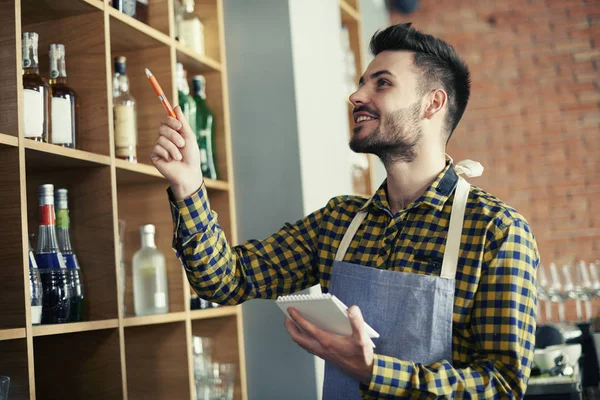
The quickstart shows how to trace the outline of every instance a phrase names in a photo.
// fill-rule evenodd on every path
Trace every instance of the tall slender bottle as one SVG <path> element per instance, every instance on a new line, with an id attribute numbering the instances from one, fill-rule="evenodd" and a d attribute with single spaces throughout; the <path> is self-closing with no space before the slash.
<path id="1" fill-rule="evenodd" d="M 187 80 L 187 71 L 185 71 L 181 63 L 177 63 L 176 70 L 176 77 L 178 92 L 178 101 L 183 113 L 188 121 L 193 132 L 196 134 L 197 130 L 196 123 L 196 104 L 190 93 L 190 89 Z"/>
<path id="2" fill-rule="evenodd" d="M 29 263 L 29 269 L 30 299 L 32 323 L 34 325 L 40 325 L 41 323 L 43 300 L 41 279 L 40 274 L 31 245 L 31 241 L 29 241 L 29 249 L 28 253 Z"/>
<path id="3" fill-rule="evenodd" d="M 84 296 L 84 291 L 82 273 L 78 260 L 72 248 L 70 237 L 70 222 L 68 204 L 68 193 L 67 189 L 57 189 L 55 193 L 56 215 L 58 242 L 59 247 L 66 265 L 67 278 L 70 291 L 70 311 L 69 322 L 79 322 L 83 320 Z"/>
<path id="4" fill-rule="evenodd" d="M 200 75 L 195 75 L 192 80 L 193 92 L 193 98 L 196 104 L 197 114 L 196 112 L 197 140 L 199 146 L 201 158 L 201 168 L 204 177 L 211 179 L 218 179 L 216 162 L 215 141 L 215 122 L 214 115 L 206 103 L 206 80 L 204 76 Z"/>
<path id="5" fill-rule="evenodd" d="M 23 116 L 24 128 L 23 126 L 24 137 L 41 142 L 48 142 L 48 83 L 39 75 L 38 52 L 38 34 L 34 32 L 23 32 L 22 37 L 23 97 Z"/>
<path id="6" fill-rule="evenodd" d="M 137 133 L 136 104 L 135 100 L 129 92 L 129 80 L 126 74 L 126 58 L 121 56 L 115 58 L 114 66 L 113 89 L 114 121 L 115 147 L 115 154 L 117 158 L 124 159 L 131 162 L 137 162 Z"/>
<path id="7" fill-rule="evenodd" d="M 67 80 L 65 55 L 65 48 L 63 44 L 50 44 L 49 49 L 50 73 L 50 78 L 49 82 L 50 86 L 51 112 L 50 131 L 51 143 L 66 147 L 72 148 L 76 148 L 76 124 L 77 96 L 74 90 L 67 85 Z"/>
<path id="8" fill-rule="evenodd" d="M 40 216 L 36 257 L 41 279 L 43 292 L 42 324 L 52 324 L 68 322 L 70 311 L 70 293 L 64 260 L 58 245 L 56 232 L 54 202 L 54 188 L 52 184 L 46 184 L 39 187 L 39 202 Z"/>
<path id="9" fill-rule="evenodd" d="M 168 312 L 168 289 L 166 269 L 166 260 L 164 255 L 156 248 L 155 241 L 155 229 L 154 225 L 148 224 L 140 227 L 142 247 L 134 254 L 132 263 L 134 303 L 135 315 L 139 316 L 166 313 Z"/>

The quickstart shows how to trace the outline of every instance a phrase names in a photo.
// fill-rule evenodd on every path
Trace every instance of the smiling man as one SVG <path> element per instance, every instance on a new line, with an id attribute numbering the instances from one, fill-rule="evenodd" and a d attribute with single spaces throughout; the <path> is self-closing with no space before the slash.
<path id="1" fill-rule="evenodd" d="M 169 193 L 175 228 L 174 248 L 192 286 L 200 297 L 223 304 L 238 304 L 253 298 L 276 298 L 319 284 L 324 292 L 331 292 L 348 305 L 353 335 L 339 336 L 317 328 L 292 309 L 285 325 L 295 343 L 325 360 L 324 399 L 384 398 L 452 398 L 511 399 L 524 397 L 533 355 L 536 305 L 535 274 L 539 259 L 535 240 L 526 220 L 513 209 L 481 189 L 472 186 L 459 175 L 476 176 L 480 166 L 473 162 L 454 164 L 444 151 L 466 108 L 470 91 L 470 72 L 451 46 L 404 23 L 375 33 L 370 48 L 375 57 L 360 80 L 359 88 L 350 98 L 354 106 L 355 127 L 350 147 L 356 152 L 377 154 L 385 166 L 388 177 L 370 199 L 352 196 L 336 197 L 321 209 L 292 224 L 285 224 L 278 232 L 263 240 L 253 240 L 231 248 L 228 244 L 209 203 L 199 166 L 199 154 L 194 137 L 180 109 L 176 109 L 179 120 L 166 117 L 159 129 L 159 137 L 150 158 L 170 183 Z M 381 334 L 374 349 L 364 331 L 364 319 Z"/>

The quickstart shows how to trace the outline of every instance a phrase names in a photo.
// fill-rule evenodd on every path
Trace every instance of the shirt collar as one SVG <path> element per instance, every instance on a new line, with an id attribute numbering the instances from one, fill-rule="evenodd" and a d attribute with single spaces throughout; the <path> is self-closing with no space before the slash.
<path id="1" fill-rule="evenodd" d="M 409 205 L 406 209 L 411 209 L 422 205 L 426 205 L 440 211 L 454 190 L 458 181 L 458 176 L 454 169 L 453 161 L 448 159 L 445 167 L 436 178 L 434 181 L 418 199 Z M 383 209 L 391 215 L 391 208 L 388 201 L 387 190 L 387 178 L 376 191 L 370 204 Z M 363 208 L 367 206 L 366 203 Z"/>

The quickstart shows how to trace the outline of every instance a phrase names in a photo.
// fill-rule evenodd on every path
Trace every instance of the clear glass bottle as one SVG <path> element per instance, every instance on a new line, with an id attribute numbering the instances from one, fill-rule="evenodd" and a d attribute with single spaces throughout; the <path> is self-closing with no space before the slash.
<path id="1" fill-rule="evenodd" d="M 196 104 L 193 98 L 190 94 L 190 90 L 187 79 L 187 72 L 181 63 L 177 63 L 176 70 L 176 76 L 178 92 L 178 101 L 183 113 L 188 121 L 191 129 L 197 137 L 197 130 L 196 119 L 197 111 Z"/>
<path id="2" fill-rule="evenodd" d="M 29 274 L 30 294 L 31 316 L 33 325 L 40 325 L 41 323 L 43 301 L 42 286 L 40 274 L 30 241 L 29 242 L 29 249 L 28 253 L 29 263 Z"/>
<path id="3" fill-rule="evenodd" d="M 23 88 L 23 127 L 24 137 L 30 139 L 41 142 L 48 142 L 48 83 L 39 75 L 38 52 L 38 34 L 34 32 L 24 32 L 22 35 L 22 46 Z"/>
<path id="4" fill-rule="evenodd" d="M 188 48 L 200 54 L 205 55 L 204 27 L 198 16 L 194 13 L 195 5 L 195 0 L 183 0 L 182 4 L 183 6 L 183 11 L 180 23 L 180 41 Z"/>
<path id="5" fill-rule="evenodd" d="M 49 84 L 50 86 L 50 107 L 51 111 L 50 130 L 51 143 L 66 147 L 72 148 L 76 148 L 77 108 L 77 96 L 74 90 L 67 85 L 67 80 L 65 55 L 65 48 L 63 44 L 52 44 L 49 46 L 50 76 Z"/>
<path id="6" fill-rule="evenodd" d="M 43 293 L 42 297 L 43 301 L 41 324 L 48 324 L 67 323 L 70 315 L 70 293 L 64 259 L 59 249 L 56 232 L 54 202 L 54 188 L 52 184 L 46 184 L 39 187 L 39 206 L 40 214 L 36 260 L 39 269 Z"/>
<path id="7" fill-rule="evenodd" d="M 136 0 L 112 0 L 112 4 L 114 8 L 127 15 L 131 17 L 135 17 L 136 15 Z"/>
<path id="8" fill-rule="evenodd" d="M 79 322 L 83 320 L 84 298 L 84 289 L 82 273 L 78 260 L 72 248 L 70 237 L 70 222 L 68 204 L 68 193 L 67 189 L 57 189 L 55 193 L 56 215 L 58 244 L 66 265 L 67 277 L 71 295 L 70 300 L 70 311 L 69 322 Z"/>
<path id="9" fill-rule="evenodd" d="M 196 135 L 201 157 L 201 167 L 204 178 L 218 180 L 215 145 L 216 141 L 215 136 L 215 122 L 214 115 L 206 103 L 206 80 L 204 76 L 200 75 L 195 75 L 192 80 L 193 92 L 193 96 L 196 106 L 196 123 L 197 135 Z"/>
<path id="10" fill-rule="evenodd" d="M 114 122 L 115 152 L 116 157 L 122 159 L 132 162 L 137 162 L 137 132 L 136 103 L 134 98 L 129 92 L 129 80 L 126 74 L 126 57 L 119 56 L 114 59 L 113 92 Z"/>
<path id="11" fill-rule="evenodd" d="M 165 256 L 156 248 L 155 241 L 155 229 L 154 225 L 148 224 L 140 227 L 142 247 L 134 254 L 132 263 L 134 304 L 135 315 L 139 316 L 168 313 L 168 288 Z"/>

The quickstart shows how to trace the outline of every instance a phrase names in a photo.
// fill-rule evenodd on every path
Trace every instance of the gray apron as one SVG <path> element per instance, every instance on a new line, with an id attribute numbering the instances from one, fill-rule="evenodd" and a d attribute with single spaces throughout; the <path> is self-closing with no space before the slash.
<path id="1" fill-rule="evenodd" d="M 345 234 L 335 257 L 329 291 L 349 307 L 353 305 L 359 306 L 366 322 L 380 334 L 380 338 L 373 340 L 376 345 L 374 351 L 378 354 L 395 357 L 402 360 L 425 364 L 443 360 L 452 362 L 452 320 L 454 303 L 455 281 L 465 209 L 470 187 L 469 183 L 459 176 L 452 208 L 444 257 L 440 277 L 420 274 L 390 271 L 367 267 L 342 261 L 350 243 L 367 213 L 366 205 L 358 212 Z M 323 400 L 352 400 L 361 398 L 358 382 L 331 363 L 325 362 Z M 456 167 L 458 173 L 465 173 Z"/>

